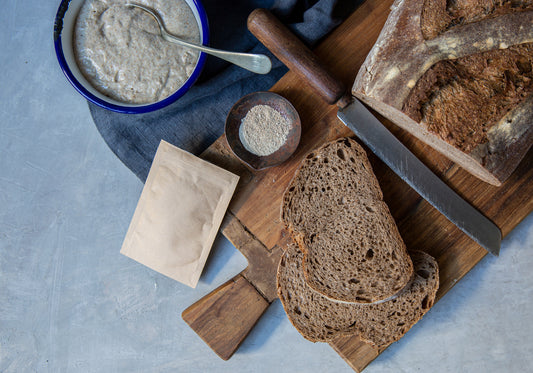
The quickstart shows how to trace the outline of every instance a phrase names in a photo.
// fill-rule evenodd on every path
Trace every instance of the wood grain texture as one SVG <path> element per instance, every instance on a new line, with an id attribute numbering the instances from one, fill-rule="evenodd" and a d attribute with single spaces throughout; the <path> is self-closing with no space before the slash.
<path id="1" fill-rule="evenodd" d="M 255 261 L 267 258 L 291 239 L 284 230 L 280 218 L 281 198 L 301 160 L 309 151 L 330 140 L 352 134 L 336 117 L 336 107 L 327 104 L 310 88 L 304 85 L 296 74 L 289 71 L 271 90 L 289 99 L 298 111 L 302 121 L 302 139 L 299 147 L 293 156 L 284 164 L 253 174 L 235 159 L 228 148 L 223 137 L 216 141 L 204 154 L 206 159 L 229 169 L 242 176 L 239 186 L 230 206 L 230 212 L 244 226 L 248 236 L 260 241 L 253 243 Z M 424 200 L 378 159 L 369 152 L 369 157 L 387 203 L 408 248 L 426 251 L 437 259 L 440 269 L 440 281 L 439 298 L 455 285 L 487 252 L 464 234 Z M 505 236 L 533 210 L 533 150 L 528 153 L 518 168 L 504 184 L 498 188 L 482 182 L 448 160 L 431 148 L 388 121 L 378 116 L 384 125 L 388 128 L 418 157 L 460 195 L 480 210 L 499 226 Z M 340 26 L 325 39 L 315 51 L 320 61 L 346 85 L 350 86 L 361 64 L 373 45 L 387 17 L 392 0 L 371 0 L 364 3 Z M 362 343 L 357 336 L 340 338 L 330 344 L 355 371 L 360 371 L 376 357 L 379 352 Z M 223 233 L 233 242 L 246 242 L 239 230 L 223 229 Z M 275 288 L 275 281 L 265 287 Z M 228 307 L 235 306 L 227 302 Z"/>
<path id="2" fill-rule="evenodd" d="M 270 303 L 277 298 L 277 294 L 275 286 L 277 266 L 282 254 L 282 250 L 277 246 L 272 250 L 269 250 L 249 232 L 246 229 L 234 216 L 224 227 L 222 232 L 230 241 L 248 260 L 248 267 L 241 273 L 257 290 Z"/>
<path id="3" fill-rule="evenodd" d="M 352 337 L 342 336 L 329 343 L 335 351 L 339 353 L 342 358 L 357 372 L 361 372 L 367 365 L 379 355 L 379 351 L 378 349 L 367 344 L 357 337 Z"/>
<path id="4" fill-rule="evenodd" d="M 316 55 L 309 50 L 306 46 L 275 17 L 268 10 L 262 9 L 256 9 L 248 16 L 248 28 L 258 39 L 263 44 L 291 70 L 300 75 L 303 81 L 307 82 L 314 91 L 317 94 L 326 102 L 330 104 L 334 104 L 346 93 L 346 87 L 338 80 L 331 75 L 327 70 L 323 69 L 321 64 Z"/>
<path id="5" fill-rule="evenodd" d="M 187 323 L 222 359 L 226 360 L 230 358 L 259 319 L 269 304 L 248 280 L 239 274 L 188 308 L 182 313 L 182 317 Z"/>

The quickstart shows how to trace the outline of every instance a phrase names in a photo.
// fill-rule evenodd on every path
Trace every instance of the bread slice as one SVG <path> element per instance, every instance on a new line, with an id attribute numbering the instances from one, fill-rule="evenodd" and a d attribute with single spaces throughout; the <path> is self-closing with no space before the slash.
<path id="1" fill-rule="evenodd" d="M 391 297 L 406 285 L 413 272 L 413 267 L 395 223 L 383 199 L 381 190 L 364 151 L 358 143 L 348 137 L 325 144 L 308 155 L 288 187 L 283 197 L 282 218 L 304 254 L 303 267 L 307 283 L 312 288 L 330 299 L 351 302 L 371 303 Z"/>
<path id="2" fill-rule="evenodd" d="M 409 285 L 391 300 L 375 304 L 344 303 L 330 300 L 312 289 L 306 283 L 302 265 L 303 254 L 294 243 L 286 250 L 279 263 L 277 275 L 277 289 L 279 297 L 290 321 L 301 334 L 307 339 L 314 342 L 321 341 L 325 342 L 339 336 L 357 334 L 365 341 L 379 348 L 383 347 L 401 338 L 433 305 L 439 284 L 438 264 L 430 255 L 420 251 L 412 252 L 415 273 Z"/>

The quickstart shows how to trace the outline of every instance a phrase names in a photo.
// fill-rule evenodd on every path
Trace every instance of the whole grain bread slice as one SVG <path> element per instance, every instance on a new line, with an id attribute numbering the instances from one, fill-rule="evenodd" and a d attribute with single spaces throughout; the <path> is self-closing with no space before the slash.
<path id="1" fill-rule="evenodd" d="M 277 291 L 288 318 L 298 331 L 307 339 L 313 342 L 321 341 L 325 342 L 342 335 L 349 335 L 358 334 L 361 339 L 379 348 L 384 347 L 398 340 L 430 309 L 434 302 L 439 283 L 438 265 L 432 256 L 420 251 L 412 251 L 412 256 L 415 272 L 409 284 L 392 299 L 384 302 L 373 304 L 350 303 L 333 301 L 310 288 L 306 283 L 302 265 L 303 254 L 296 244 L 290 244 L 279 262 L 277 277 Z"/>
<path id="2" fill-rule="evenodd" d="M 283 196 L 282 218 L 303 253 L 303 270 L 309 286 L 326 297 L 339 301 L 369 303 L 387 299 L 406 286 L 413 273 L 413 267 L 395 223 L 383 198 L 382 193 L 365 152 L 359 144 L 350 138 L 343 138 L 324 145 L 305 158 Z"/>

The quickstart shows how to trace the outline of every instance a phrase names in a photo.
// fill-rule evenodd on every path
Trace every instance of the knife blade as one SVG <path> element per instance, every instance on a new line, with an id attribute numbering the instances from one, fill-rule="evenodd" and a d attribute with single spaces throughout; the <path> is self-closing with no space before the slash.
<path id="1" fill-rule="evenodd" d="M 359 100 L 355 99 L 352 103 L 338 111 L 337 117 L 349 128 L 389 167 L 409 185 L 422 197 L 465 233 L 492 254 L 498 256 L 501 244 L 501 231 L 495 224 L 457 194 L 422 162 L 391 133 Z"/>
<path id="2" fill-rule="evenodd" d="M 456 193 L 428 168 L 412 153 L 359 101 L 347 93 L 343 84 L 332 76 L 321 64 L 316 55 L 305 46 L 293 33 L 266 9 L 255 9 L 248 18 L 248 28 L 268 49 L 305 82 L 328 104 L 335 104 L 339 107 L 338 118 L 350 129 L 385 163 L 427 201 L 470 237 L 492 254 L 498 255 L 501 244 L 501 232 L 496 225 Z"/>

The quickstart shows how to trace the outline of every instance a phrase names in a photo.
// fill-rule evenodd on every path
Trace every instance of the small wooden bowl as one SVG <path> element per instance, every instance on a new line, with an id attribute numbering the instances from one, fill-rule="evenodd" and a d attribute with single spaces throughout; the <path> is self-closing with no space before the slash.
<path id="1" fill-rule="evenodd" d="M 271 92 L 253 92 L 245 96 L 238 100 L 231 109 L 227 117 L 225 125 L 225 131 L 226 139 L 230 148 L 238 158 L 254 170 L 260 170 L 280 164 L 287 160 L 296 150 L 300 140 L 301 132 L 301 124 L 299 116 L 296 110 L 288 100 L 278 94 Z M 248 151 L 242 143 L 240 139 L 239 132 L 242 120 L 251 108 L 258 105 L 266 105 L 271 107 L 280 113 L 282 117 L 288 120 L 291 126 L 286 142 L 275 152 L 267 156 L 259 156 Z"/>

